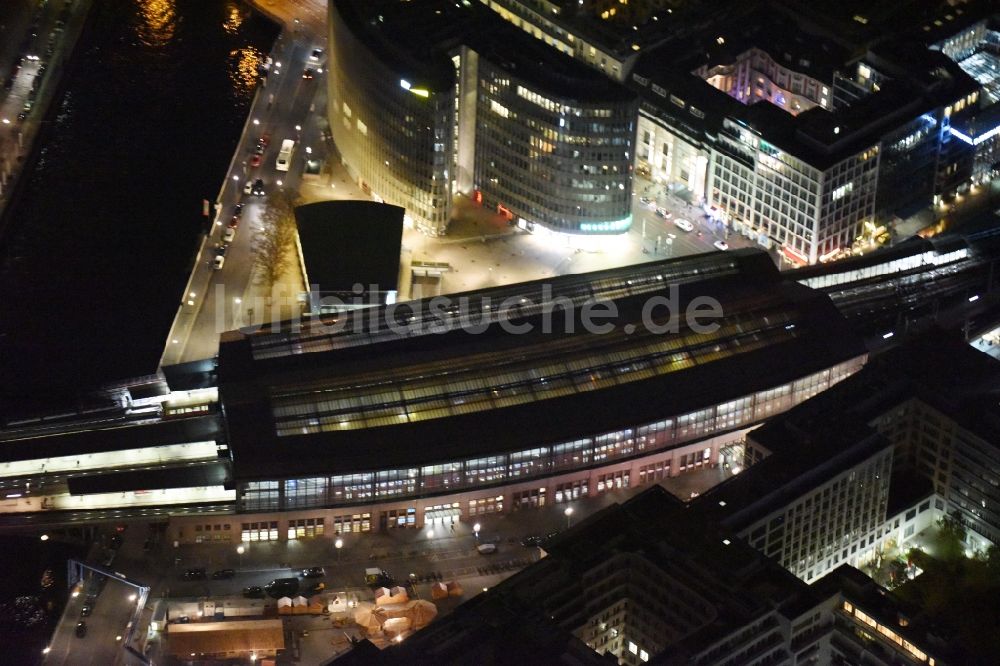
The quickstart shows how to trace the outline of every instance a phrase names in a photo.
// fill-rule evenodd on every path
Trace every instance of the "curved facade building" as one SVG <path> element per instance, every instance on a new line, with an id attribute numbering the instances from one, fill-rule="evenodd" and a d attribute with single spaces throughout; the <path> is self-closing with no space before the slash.
<path id="1" fill-rule="evenodd" d="M 329 118 L 334 139 L 348 168 L 365 190 L 387 202 L 404 207 L 416 227 L 435 235 L 445 232 L 452 196 L 458 191 L 530 228 L 537 224 L 565 234 L 622 233 L 630 226 L 631 165 L 637 114 L 637 97 L 618 84 L 527 36 L 481 5 L 432 0 L 403 3 L 380 0 L 336 0 L 330 4 Z"/>
<path id="2" fill-rule="evenodd" d="M 564 233 L 621 233 L 630 227 L 631 167 L 638 111 L 635 96 L 563 55 L 553 51 L 547 54 L 547 64 L 559 59 L 558 67 L 531 67 L 531 61 L 516 62 L 497 53 L 477 57 L 479 90 L 476 112 L 475 141 L 475 184 L 486 205 L 510 212 L 511 216 Z M 531 71 L 533 78 L 519 75 Z"/>
<path id="3" fill-rule="evenodd" d="M 443 234 L 448 221 L 452 196 L 448 170 L 454 133 L 455 101 L 453 91 L 454 74 L 447 62 L 438 67 L 394 46 L 377 27 L 371 25 L 366 9 L 368 3 L 341 0 L 330 2 L 330 52 L 328 76 L 328 111 L 332 135 L 345 165 L 364 190 L 384 202 L 403 207 L 413 226 L 431 235 Z"/>

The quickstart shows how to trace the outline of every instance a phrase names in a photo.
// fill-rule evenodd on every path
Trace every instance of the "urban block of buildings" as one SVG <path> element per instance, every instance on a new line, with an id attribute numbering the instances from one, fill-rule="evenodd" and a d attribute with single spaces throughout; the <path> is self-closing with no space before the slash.
<path id="1" fill-rule="evenodd" d="M 656 485 L 625 503 L 601 511 L 545 544 L 542 560 L 463 605 L 448 617 L 380 653 L 365 645 L 337 663 L 373 659 L 375 663 L 516 663 L 541 653 L 549 663 L 564 660 L 595 664 L 594 654 L 610 656 L 619 664 L 959 664 L 990 663 L 991 656 L 950 626 L 940 626 L 930 612 L 879 587 L 856 567 L 869 563 L 882 548 L 910 549 L 924 530 L 945 514 L 957 516 L 968 529 L 967 552 L 982 551 L 1000 537 L 1000 452 L 998 448 L 1000 363 L 965 344 L 959 336 L 937 331 L 871 360 L 863 369 L 819 395 L 775 417 L 746 436 L 744 471 L 685 504 Z"/>
<path id="2" fill-rule="evenodd" d="M 597 513 L 547 545 L 542 560 L 461 605 L 455 612 L 383 651 L 366 641 L 331 664 L 389 664 L 530 663 L 726 665 L 809 664 L 929 664 L 976 663 L 962 647 L 922 620 L 918 609 L 897 599 L 850 565 L 842 565 L 810 585 L 800 580 L 726 530 L 705 521 L 657 485 L 630 500 Z"/>
<path id="3" fill-rule="evenodd" d="M 407 208 L 408 222 L 432 235 L 445 233 L 453 197 L 461 194 L 534 232 L 564 235 L 624 233 L 631 224 L 632 193 L 642 181 L 703 205 L 706 213 L 800 266 L 831 259 L 890 234 L 890 222 L 932 205 L 944 206 L 997 174 L 999 37 L 996 10 L 989 2 L 899 2 L 875 16 L 858 2 L 822 8 L 790 2 L 720 3 L 713 14 L 689 3 L 620 3 L 508 0 L 395 2 L 342 0 L 330 3 L 330 125 L 347 169 L 374 198 Z"/>

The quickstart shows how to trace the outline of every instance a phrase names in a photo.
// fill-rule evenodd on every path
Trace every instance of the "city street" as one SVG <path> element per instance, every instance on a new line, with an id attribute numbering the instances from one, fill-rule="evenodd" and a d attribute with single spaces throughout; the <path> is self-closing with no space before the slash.
<path id="1" fill-rule="evenodd" d="M 165 540 L 162 532 L 143 520 L 129 520 L 111 568 L 151 588 L 148 602 L 134 636 L 133 647 L 154 657 L 163 645 L 157 638 L 145 642 L 154 603 L 166 603 L 171 621 L 184 616 L 197 623 L 199 601 L 244 603 L 242 592 L 246 586 L 263 585 L 276 578 L 298 576 L 304 567 L 323 566 L 326 574 L 318 578 L 300 578 L 300 592 L 305 595 L 314 583 L 325 583 L 323 594 L 353 593 L 361 602 L 373 599 L 372 591 L 364 582 L 364 570 L 369 567 L 385 568 L 400 584 L 412 580 L 414 597 L 430 598 L 432 581 L 459 581 L 465 594 L 436 602 L 440 616 L 451 612 L 462 602 L 538 560 L 541 550 L 520 545 L 526 536 L 543 536 L 564 530 L 613 503 L 621 503 L 649 486 L 641 486 L 536 508 L 469 517 L 462 521 L 438 520 L 422 528 L 336 535 L 329 531 L 321 537 L 273 542 L 239 542 L 239 516 L 233 516 L 232 540 L 177 545 Z M 82 587 L 77 597 L 71 597 L 44 659 L 46 664 L 131 664 L 137 661 L 121 649 L 117 636 L 125 636 L 133 608 L 135 589 L 110 577 L 87 621 L 87 636 L 78 639 L 74 633 L 88 588 Z M 301 663 L 316 664 L 349 646 L 344 634 L 355 629 L 350 622 L 340 629 L 324 617 L 291 618 L 285 624 L 320 631 L 321 640 L 300 641 L 296 645 L 302 652 Z M 719 467 L 691 472 L 660 482 L 668 490 L 684 500 L 707 489 L 730 475 Z M 113 529 L 108 528 L 91 551 L 93 560 L 104 559 Z M 183 580 L 185 570 L 204 567 L 205 580 Z M 236 570 L 232 579 L 212 579 L 213 572 L 228 568 Z M 481 555 L 475 547 L 484 543 L 496 544 L 496 552 Z M 267 597 L 262 603 L 273 608 L 275 600 Z M 336 548 L 336 537 L 340 537 L 342 548 Z"/>
<path id="2" fill-rule="evenodd" d="M 78 36 L 90 5 L 90 0 L 73 0 L 69 2 L 30 2 L 22 1 L 7 3 L 0 15 L 0 101 L 0 211 L 6 203 L 16 177 L 40 129 L 46 108 L 58 86 L 58 81 L 65 68 L 65 61 Z"/>
<path id="3" fill-rule="evenodd" d="M 86 602 L 88 586 L 82 586 L 76 597 L 71 597 L 64 611 L 63 617 L 54 634 L 43 662 L 48 665 L 73 666 L 106 666 L 123 663 L 122 641 L 126 635 L 136 601 L 135 588 L 109 577 L 96 598 L 91 615 L 81 618 L 81 610 Z M 80 620 L 86 623 L 86 633 L 82 636 L 77 635 L 77 624 Z"/>
<path id="4" fill-rule="evenodd" d="M 260 228 L 260 216 L 267 194 L 280 187 L 295 192 L 300 183 L 308 149 L 319 145 L 319 130 L 313 104 L 317 91 L 324 85 L 322 75 L 306 80 L 302 75 L 308 64 L 307 59 L 314 48 L 323 48 L 322 38 L 305 35 L 293 39 L 286 30 L 279 38 L 271 55 L 273 61 L 266 82 L 260 86 L 218 200 L 222 205 L 215 211 L 213 227 L 205 238 L 177 316 L 172 327 L 161 362 L 165 365 L 212 357 L 217 353 L 219 334 L 237 328 L 261 313 L 252 313 L 254 246 L 255 237 Z M 225 254 L 225 266 L 219 271 L 213 265 L 217 247 L 221 242 L 239 201 L 244 204 L 235 237 Z M 289 170 L 280 173 L 275 166 L 281 142 L 291 138 L 296 144 Z M 268 137 L 268 144 L 258 167 L 253 167 L 250 160 L 260 137 Z M 243 193 L 245 183 L 262 179 L 265 193 L 263 197 Z M 292 264 L 289 270 L 297 275 L 299 266 Z"/>

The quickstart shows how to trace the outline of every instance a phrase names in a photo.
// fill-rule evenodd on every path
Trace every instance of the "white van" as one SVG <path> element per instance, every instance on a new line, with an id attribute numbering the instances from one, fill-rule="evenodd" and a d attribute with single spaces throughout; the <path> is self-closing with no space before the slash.
<path id="1" fill-rule="evenodd" d="M 276 163 L 276 169 L 279 171 L 288 171 L 294 146 L 294 141 L 290 139 L 286 139 L 282 142 Z"/>

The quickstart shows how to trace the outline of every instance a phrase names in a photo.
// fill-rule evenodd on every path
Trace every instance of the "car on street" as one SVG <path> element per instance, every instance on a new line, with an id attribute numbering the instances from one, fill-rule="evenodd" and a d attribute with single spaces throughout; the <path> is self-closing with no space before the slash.
<path id="1" fill-rule="evenodd" d="M 258 145 L 261 145 L 266 148 L 267 144 L 268 146 L 271 138 L 269 133 L 263 133 L 258 139 Z"/>
<path id="2" fill-rule="evenodd" d="M 273 580 L 263 587 L 267 595 L 273 598 L 279 598 L 285 596 L 293 596 L 299 594 L 299 580 L 296 578 L 282 578 Z"/>
<path id="3" fill-rule="evenodd" d="M 650 198 L 645 196 L 641 196 L 643 197 L 640 197 L 640 202 L 645 205 L 649 205 L 649 204 L 653 203 L 653 199 Z"/>
<path id="4" fill-rule="evenodd" d="M 541 545 L 543 541 L 543 537 L 536 535 L 527 536 L 520 541 L 521 545 L 525 547 L 537 547 Z"/>
<path id="5" fill-rule="evenodd" d="M 693 224 L 687 220 L 678 218 L 673 221 L 674 225 L 680 229 L 686 232 L 691 232 L 694 228 Z"/>
<path id="6" fill-rule="evenodd" d="M 243 597 L 248 598 L 265 598 L 265 592 L 262 586 L 251 586 L 243 589 Z"/>
<path id="7" fill-rule="evenodd" d="M 225 254 L 219 254 L 214 257 L 212 264 L 214 270 L 220 270 L 224 267 L 225 261 Z"/>
<path id="8" fill-rule="evenodd" d="M 664 207 L 657 207 L 655 214 L 662 219 L 668 219 L 672 218 L 672 213 L 668 212 Z"/>
<path id="9" fill-rule="evenodd" d="M 250 193 L 255 196 L 263 196 L 265 193 L 263 180 L 258 178 L 253 183 Z"/>
<path id="10" fill-rule="evenodd" d="M 253 180 L 248 179 L 245 184 L 243 188 L 243 194 L 248 195 L 252 193 L 253 185 Z"/>
<path id="11" fill-rule="evenodd" d="M 311 68 L 307 68 L 303 71 L 302 78 L 308 80 L 312 80 L 315 75 L 315 71 Z"/>
<path id="12" fill-rule="evenodd" d="M 490 543 L 484 543 L 477 546 L 477 551 L 481 554 L 493 554 L 497 552 L 497 548 L 496 544 Z"/>
<path id="13" fill-rule="evenodd" d="M 230 579 L 234 578 L 236 574 L 236 570 L 229 568 L 214 571 L 211 579 L 217 580 L 221 580 Z"/>
<path id="14" fill-rule="evenodd" d="M 222 239 L 223 243 L 232 243 L 235 237 L 236 231 L 235 227 L 229 226 L 223 234 Z"/>
<path id="15" fill-rule="evenodd" d="M 234 214 L 227 225 L 228 228 L 233 229 L 238 227 L 242 217 L 238 214 Z"/>
<path id="16" fill-rule="evenodd" d="M 391 587 L 395 585 L 395 579 L 390 573 L 383 569 L 377 568 L 367 568 L 365 571 L 365 581 L 368 586 L 373 587 Z"/>
<path id="17" fill-rule="evenodd" d="M 325 576 L 325 571 L 323 567 L 309 567 L 311 568 L 306 568 L 301 571 L 300 575 L 305 578 L 316 578 Z"/>
<path id="18" fill-rule="evenodd" d="M 81 638 L 85 637 L 87 633 L 87 625 L 85 621 L 81 621 L 76 624 L 75 633 L 76 637 Z"/>
<path id="19" fill-rule="evenodd" d="M 262 155 L 265 153 L 267 144 L 266 144 L 261 137 L 257 142 L 254 149 L 254 153 L 258 155 Z"/>
<path id="20" fill-rule="evenodd" d="M 254 153 L 249 160 L 249 166 L 254 168 L 259 167 L 262 161 L 262 155 L 258 153 Z"/>
<path id="21" fill-rule="evenodd" d="M 717 249 L 721 251 L 727 251 L 729 248 L 728 244 L 725 241 L 720 240 L 713 242 L 713 246 Z"/>
<path id="22" fill-rule="evenodd" d="M 206 577 L 206 570 L 203 568 L 188 568 L 181 577 L 185 580 L 204 580 Z"/>
<path id="23" fill-rule="evenodd" d="M 324 52 L 323 49 L 317 48 L 312 51 L 309 57 L 309 62 L 314 63 L 318 63 L 322 61 L 323 56 Z"/>
<path id="24" fill-rule="evenodd" d="M 93 605 L 91 602 L 87 602 L 81 607 L 80 617 L 87 617 L 91 615 L 93 610 Z"/>

